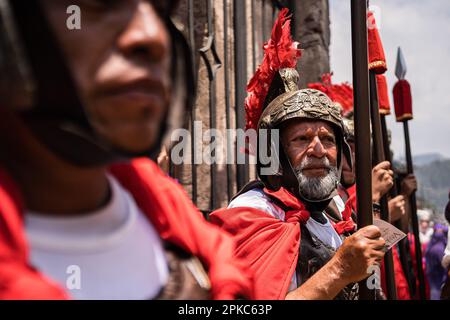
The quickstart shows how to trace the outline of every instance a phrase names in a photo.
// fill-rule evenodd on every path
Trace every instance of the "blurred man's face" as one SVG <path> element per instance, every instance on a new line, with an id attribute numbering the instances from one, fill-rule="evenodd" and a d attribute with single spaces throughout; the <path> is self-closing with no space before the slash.
<path id="1" fill-rule="evenodd" d="M 170 103 L 170 93 L 171 83 L 170 70 L 171 54 L 170 35 L 161 17 L 166 1 L 154 1 L 132 0 L 41 0 L 50 22 L 61 45 L 76 82 L 87 112 L 93 125 L 100 135 L 117 147 L 129 152 L 141 152 L 150 148 L 156 141 L 165 114 Z M 81 30 L 69 30 L 65 24 L 69 16 L 66 12 L 69 5 L 78 5 L 81 9 Z"/>
<path id="2" fill-rule="evenodd" d="M 342 182 L 345 187 L 349 187 L 356 183 L 356 179 L 354 169 L 351 168 L 346 158 L 347 157 L 343 157 L 342 178 Z M 351 149 L 352 162 L 355 163 L 355 147 L 354 142 L 348 142 L 348 143 Z"/>
<path id="3" fill-rule="evenodd" d="M 424 232 L 428 229 L 430 225 L 430 221 L 428 220 L 423 219 L 421 220 L 420 221 L 420 227 L 423 232 Z"/>

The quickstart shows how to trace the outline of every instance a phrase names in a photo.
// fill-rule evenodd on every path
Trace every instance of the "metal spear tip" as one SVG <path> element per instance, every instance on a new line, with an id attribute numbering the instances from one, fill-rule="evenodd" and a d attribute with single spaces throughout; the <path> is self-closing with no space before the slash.
<path id="1" fill-rule="evenodd" d="M 395 70 L 395 74 L 398 79 L 401 80 L 405 79 L 406 74 L 407 70 L 406 62 L 401 49 L 399 46 L 398 50 L 396 66 Z"/>

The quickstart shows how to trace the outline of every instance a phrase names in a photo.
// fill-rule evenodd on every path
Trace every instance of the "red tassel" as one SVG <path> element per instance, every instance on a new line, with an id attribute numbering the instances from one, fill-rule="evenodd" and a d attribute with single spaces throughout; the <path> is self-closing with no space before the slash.
<path id="1" fill-rule="evenodd" d="M 394 101 L 395 110 L 397 122 L 401 122 L 413 119 L 412 106 L 412 100 L 411 89 L 410 85 L 407 80 L 399 80 L 395 85 L 393 89 Z"/>
<path id="2" fill-rule="evenodd" d="M 384 74 L 387 70 L 387 66 L 386 61 L 385 54 L 379 33 L 376 23 L 375 18 L 372 12 L 369 12 L 368 15 L 369 28 L 368 29 L 368 39 L 369 61 L 369 70 L 374 70 L 378 74 Z"/>
<path id="3" fill-rule="evenodd" d="M 380 114 L 387 115 L 391 114 L 390 107 L 390 103 L 389 99 L 387 81 L 385 76 L 383 75 L 376 75 L 378 91 L 379 106 L 379 110 Z"/>
<path id="4" fill-rule="evenodd" d="M 273 78 L 276 72 L 283 68 L 295 68 L 298 60 L 301 55 L 298 42 L 294 42 L 291 35 L 289 9 L 285 8 L 280 11 L 278 18 L 273 26 L 271 38 L 264 46 L 264 57 L 263 61 L 250 81 L 247 86 L 248 96 L 245 101 L 246 119 L 246 129 L 256 129 L 262 112 L 263 105 Z"/>

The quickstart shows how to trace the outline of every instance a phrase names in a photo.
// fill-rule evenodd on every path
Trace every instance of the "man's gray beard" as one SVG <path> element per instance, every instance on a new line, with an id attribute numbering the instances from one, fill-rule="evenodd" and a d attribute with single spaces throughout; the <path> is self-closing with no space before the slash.
<path id="1" fill-rule="evenodd" d="M 319 201 L 325 199 L 336 189 L 339 178 L 338 171 L 337 167 L 330 165 L 329 160 L 325 157 L 316 161 L 314 161 L 316 164 L 321 161 L 322 163 L 329 171 L 327 175 L 322 177 L 307 177 L 303 175 L 302 170 L 308 166 L 312 162 L 311 158 L 305 157 L 302 162 L 295 170 L 295 171 L 299 185 L 299 193 L 307 199 Z"/>

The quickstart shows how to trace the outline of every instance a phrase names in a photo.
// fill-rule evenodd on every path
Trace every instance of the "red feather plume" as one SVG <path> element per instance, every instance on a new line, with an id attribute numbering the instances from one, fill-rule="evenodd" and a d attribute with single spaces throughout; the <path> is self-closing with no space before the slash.
<path id="1" fill-rule="evenodd" d="M 295 68 L 298 60 L 301 55 L 298 42 L 294 42 L 291 35 L 290 16 L 288 16 L 289 10 L 284 7 L 280 12 L 278 18 L 275 23 L 272 30 L 271 38 L 264 46 L 264 56 L 263 61 L 256 71 L 256 72 L 247 85 L 247 89 L 248 95 L 245 101 L 246 121 L 246 129 L 257 129 L 258 122 L 263 110 L 263 105 L 274 76 L 279 69 L 286 68 Z"/>
<path id="2" fill-rule="evenodd" d="M 322 76 L 322 82 L 308 84 L 309 88 L 318 90 L 323 92 L 334 102 L 339 103 L 342 108 L 342 113 L 345 114 L 353 110 L 354 101 L 353 100 L 353 90 L 352 86 L 348 83 L 337 84 L 333 84 L 331 78 L 333 73 L 327 73 Z"/>

